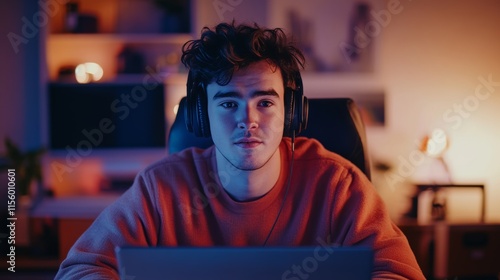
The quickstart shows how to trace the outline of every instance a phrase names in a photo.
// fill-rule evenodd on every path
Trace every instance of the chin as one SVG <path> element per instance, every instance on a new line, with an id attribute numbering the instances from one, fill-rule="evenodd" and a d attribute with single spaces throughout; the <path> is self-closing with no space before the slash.
<path id="1" fill-rule="evenodd" d="M 242 164 L 244 165 L 236 166 L 239 170 L 246 171 L 253 171 L 261 169 L 265 165 L 257 165 L 251 164 L 253 165 L 247 164 Z"/>

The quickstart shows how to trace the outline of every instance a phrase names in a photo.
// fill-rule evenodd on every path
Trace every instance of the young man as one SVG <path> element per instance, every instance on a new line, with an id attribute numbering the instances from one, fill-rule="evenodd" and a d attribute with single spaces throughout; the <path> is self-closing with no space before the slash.
<path id="1" fill-rule="evenodd" d="M 190 70 L 188 85 L 188 125 L 196 134 L 211 136 L 215 145 L 205 150 L 191 148 L 170 156 L 148 167 L 138 175 L 133 185 L 119 200 L 104 211 L 74 245 L 60 268 L 56 279 L 118 279 L 116 258 L 114 252 L 115 246 L 297 246 L 329 243 L 335 246 L 366 245 L 375 249 L 375 259 L 373 278 L 394 279 L 424 279 L 405 237 L 391 221 L 380 198 L 367 178 L 354 165 L 337 155 L 326 150 L 315 140 L 294 136 L 301 128 L 303 120 L 300 111 L 302 99 L 298 72 L 304 61 L 301 52 L 290 44 L 280 29 L 269 30 L 254 26 L 219 24 L 214 30 L 204 29 L 200 40 L 189 41 L 183 49 L 182 61 Z"/>

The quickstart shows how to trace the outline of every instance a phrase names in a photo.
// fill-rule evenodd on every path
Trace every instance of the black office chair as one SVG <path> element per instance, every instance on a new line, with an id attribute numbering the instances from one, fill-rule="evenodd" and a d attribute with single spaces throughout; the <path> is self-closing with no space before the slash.
<path id="1" fill-rule="evenodd" d="M 193 147 L 206 148 L 214 144 L 211 138 L 200 137 L 196 137 L 194 133 L 189 132 L 186 126 L 185 119 L 185 109 L 187 100 L 185 96 L 180 101 L 176 116 L 169 133 L 168 142 L 168 148 L 170 154 L 178 152 L 184 149 L 189 147 Z"/>
<path id="2" fill-rule="evenodd" d="M 370 180 L 371 176 L 370 162 L 367 147 L 365 128 L 359 112 L 356 105 L 352 99 L 348 98 L 338 98 L 314 99 L 309 99 L 309 114 L 307 128 L 298 136 L 304 136 L 316 139 L 323 144 L 325 148 L 338 154 L 349 160 L 357 166 Z M 189 147 L 195 147 L 206 148 L 214 144 L 210 138 L 200 138 L 189 132 L 186 127 L 184 114 L 186 99 L 184 96 L 180 102 L 176 118 L 171 128 L 169 136 L 169 153 L 174 153 Z"/>

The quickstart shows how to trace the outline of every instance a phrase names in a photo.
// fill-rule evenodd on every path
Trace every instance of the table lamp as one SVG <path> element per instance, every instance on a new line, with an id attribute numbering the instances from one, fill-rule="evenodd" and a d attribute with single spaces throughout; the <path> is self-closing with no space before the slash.
<path id="1" fill-rule="evenodd" d="M 429 134 L 424 136 L 420 144 L 420 149 L 426 156 L 437 159 L 443 168 L 449 184 L 453 183 L 447 163 L 443 157 L 449 146 L 449 140 L 445 131 L 439 128 L 434 130 Z M 430 218 L 433 220 L 445 220 L 446 204 L 446 198 L 444 192 L 439 189 L 437 186 L 431 190 L 425 191 L 420 195 L 419 209 L 428 209 L 429 203 L 431 207 L 431 217 L 427 217 L 423 212 L 424 216 L 419 218 L 426 220 Z"/>
<path id="2" fill-rule="evenodd" d="M 436 158 L 440 163 L 443 167 L 449 182 L 448 183 L 452 182 L 451 174 L 449 170 L 448 166 L 444 158 L 444 155 L 447 150 L 449 146 L 449 139 L 446 133 L 443 129 L 438 128 L 433 130 L 430 134 L 424 136 L 420 144 L 420 151 L 426 155 L 432 158 Z"/>

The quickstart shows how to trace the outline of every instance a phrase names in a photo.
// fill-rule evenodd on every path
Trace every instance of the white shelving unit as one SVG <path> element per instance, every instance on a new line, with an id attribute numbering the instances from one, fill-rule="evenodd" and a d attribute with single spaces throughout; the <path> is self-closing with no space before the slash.
<path id="1" fill-rule="evenodd" d="M 70 69 L 80 63 L 87 62 L 96 62 L 102 66 L 104 73 L 102 82 L 117 84 L 130 83 L 139 83 L 149 75 L 155 75 L 156 82 L 160 80 L 166 85 L 165 105 L 167 122 L 169 126 L 175 117 L 174 110 L 175 105 L 185 93 L 186 74 L 179 62 L 182 45 L 188 41 L 198 36 L 201 26 L 211 26 L 211 22 L 222 20 L 217 12 L 210 3 L 203 0 L 191 0 L 191 33 L 169 34 L 160 32 L 158 26 L 160 18 L 152 0 L 79 0 L 81 12 L 96 15 L 99 20 L 99 33 L 85 34 L 64 33 L 64 23 L 65 7 L 56 0 L 49 0 L 59 6 L 58 12 L 51 18 L 46 35 L 45 46 L 47 76 L 50 83 L 75 83 L 69 79 L 58 79 L 60 70 L 64 68 Z M 339 97 L 360 97 L 359 101 L 366 101 L 366 96 L 379 97 L 385 91 L 374 73 L 337 72 L 302 72 L 306 96 L 310 98 Z M 147 68 L 144 73 L 124 74 L 117 73 L 118 66 L 117 57 L 124 46 L 130 46 L 143 55 Z M 242 2 L 240 6 L 234 7 L 234 13 L 225 13 L 226 16 L 244 15 L 248 18 L 264 21 L 272 9 L 267 9 L 265 15 L 260 15 L 261 10 L 253 6 L 253 2 Z M 136 155 L 126 158 L 126 163 L 144 162 L 144 154 Z M 274 0 L 258 0 L 260 4 L 266 6 Z M 66 153 L 56 157 L 64 160 Z M 99 163 L 106 167 L 107 163 L 103 163 L 98 159 Z M 137 32 L 140 28 L 144 32 Z M 79 167 L 78 171 L 85 169 Z M 45 126 L 44 131 L 49 130 Z M 44 141 L 48 143 L 46 136 Z M 113 154 L 109 158 L 117 156 Z"/>
<path id="2" fill-rule="evenodd" d="M 94 62 L 99 64 L 104 70 L 103 82 L 114 82 L 123 78 L 117 78 L 118 56 L 124 47 L 128 47 L 141 55 L 148 70 L 143 70 L 144 74 L 155 72 L 161 72 L 168 68 L 172 69 L 179 65 L 179 55 L 182 45 L 193 37 L 188 33 L 162 33 L 161 29 L 163 12 L 152 1 L 134 0 L 108 0 L 104 1 L 94 0 L 83 0 L 75 1 L 78 5 L 78 12 L 82 14 L 91 15 L 97 19 L 98 27 L 96 33 L 71 33 L 65 32 L 65 17 L 67 13 L 65 5 L 61 4 L 56 0 L 50 0 L 55 11 L 49 25 L 46 42 L 46 57 L 49 79 L 53 82 L 59 79 L 60 72 L 85 62 Z"/>
<path id="3" fill-rule="evenodd" d="M 173 73 L 182 72 L 183 68 L 180 63 L 181 46 L 193 37 L 188 33 L 165 33 L 160 26 L 163 14 L 152 0 L 77 0 L 79 13 L 96 16 L 98 24 L 97 33 L 70 33 L 65 31 L 66 6 L 60 0 L 49 0 L 53 11 L 44 32 L 44 47 L 42 56 L 45 60 L 43 71 L 47 78 L 46 83 L 57 84 L 62 83 L 79 87 L 70 71 L 79 63 L 92 62 L 98 63 L 103 69 L 104 75 L 99 82 L 116 85 L 129 84 L 142 84 L 146 78 L 150 82 L 164 83 L 166 77 Z M 148 163 L 156 160 L 164 155 L 163 150 L 155 149 L 138 149 L 127 151 L 121 150 L 117 151 L 95 150 L 89 155 L 82 158 L 82 162 L 70 173 L 65 174 L 64 180 L 58 180 L 55 171 L 51 167 L 53 162 L 67 163 L 68 151 L 49 151 L 44 172 L 46 183 L 60 195 L 62 190 L 71 189 L 76 193 L 84 194 L 89 188 L 85 188 L 85 182 L 76 178 L 81 176 L 88 178 L 94 175 L 85 175 L 89 168 L 100 172 L 125 173 L 135 173 Z M 123 74 L 118 72 L 119 61 L 118 56 L 126 45 L 143 57 L 143 71 Z M 49 99 L 49 93 L 42 95 L 44 143 L 49 143 L 49 112 L 50 108 Z M 72 193 L 68 191 L 61 195 L 66 195 Z M 62 72 L 69 73 L 61 76 Z"/>

